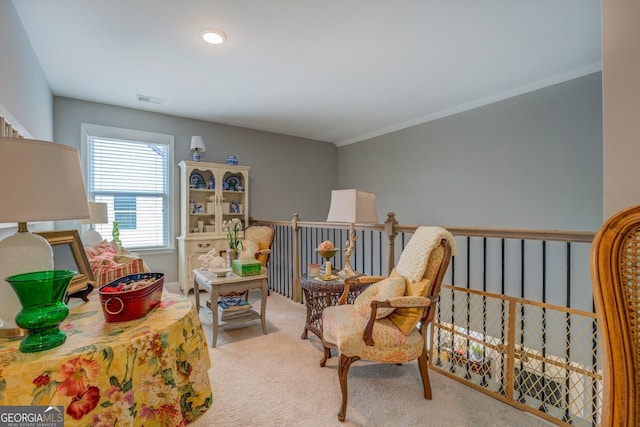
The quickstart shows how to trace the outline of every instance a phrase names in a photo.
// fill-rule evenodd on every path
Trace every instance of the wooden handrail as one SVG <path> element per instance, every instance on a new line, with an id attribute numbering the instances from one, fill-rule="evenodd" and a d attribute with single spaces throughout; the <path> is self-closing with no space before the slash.
<path id="1" fill-rule="evenodd" d="M 457 226 L 442 226 L 455 235 L 474 237 L 501 238 L 511 238 L 535 240 L 567 241 L 580 242 L 591 242 L 595 236 L 596 231 L 579 231 L 532 229 L 504 228 L 463 227 Z M 345 223 L 300 221 L 298 217 L 297 223 L 298 227 L 321 228 L 325 228 L 329 227 L 339 229 L 348 229 L 351 224 Z M 360 224 L 356 223 L 354 228 L 362 230 L 373 230 L 386 231 L 386 223 L 380 224 Z M 401 233 L 410 233 L 414 232 L 418 225 L 400 225 L 396 222 L 392 229 L 396 234 Z M 259 222 L 265 224 L 286 226 L 291 225 L 291 221 L 278 221 L 256 220 L 251 219 L 251 222 Z"/>
<path id="2" fill-rule="evenodd" d="M 443 226 L 456 237 L 468 237 L 548 241 L 590 243 L 595 235 L 595 231 L 540 230 L 522 229 Z M 293 279 L 292 299 L 297 302 L 301 302 L 302 294 L 300 286 L 301 264 L 300 255 L 301 251 L 300 242 L 300 229 L 307 228 L 348 230 L 352 225 L 347 223 L 308 221 L 301 221 L 298 214 L 294 214 L 291 221 L 279 221 L 257 220 L 250 218 L 250 223 L 258 222 L 264 224 L 275 226 L 290 227 L 293 231 Z M 395 245 L 395 240 L 398 234 L 405 233 L 414 233 L 419 225 L 399 225 L 394 212 L 389 212 L 384 223 L 380 224 L 365 224 L 355 223 L 354 230 L 369 230 L 376 231 L 387 237 L 388 249 L 387 271 L 391 271 L 394 266 L 396 256 Z"/>

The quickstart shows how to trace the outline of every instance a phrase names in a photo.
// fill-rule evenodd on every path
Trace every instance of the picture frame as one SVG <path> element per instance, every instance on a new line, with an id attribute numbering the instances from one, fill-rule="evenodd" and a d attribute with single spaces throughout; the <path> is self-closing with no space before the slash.
<path id="1" fill-rule="evenodd" d="M 92 271 L 79 234 L 77 230 L 73 229 L 71 230 L 41 231 L 33 233 L 41 236 L 47 240 L 52 247 L 54 259 L 54 268 L 58 270 L 65 270 L 65 269 L 77 271 L 77 273 L 72 279 L 68 287 L 66 301 L 71 297 L 77 297 L 88 302 L 88 295 L 94 288 L 96 282 Z"/>

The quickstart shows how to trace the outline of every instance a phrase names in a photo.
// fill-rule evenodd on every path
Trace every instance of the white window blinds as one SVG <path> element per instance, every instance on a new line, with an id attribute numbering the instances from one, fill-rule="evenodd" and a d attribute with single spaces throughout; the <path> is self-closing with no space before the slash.
<path id="1" fill-rule="evenodd" d="M 171 154 L 171 142 L 145 141 L 143 135 L 136 135 L 137 139 L 111 138 L 93 134 L 89 131 L 86 136 L 86 175 L 89 198 L 97 202 L 107 203 L 108 208 L 109 224 L 95 224 L 96 230 L 105 238 L 111 240 L 114 221 L 118 223 L 119 235 L 122 246 L 128 249 L 161 249 L 168 248 L 171 240 L 169 222 L 170 203 L 169 194 L 169 169 Z"/>

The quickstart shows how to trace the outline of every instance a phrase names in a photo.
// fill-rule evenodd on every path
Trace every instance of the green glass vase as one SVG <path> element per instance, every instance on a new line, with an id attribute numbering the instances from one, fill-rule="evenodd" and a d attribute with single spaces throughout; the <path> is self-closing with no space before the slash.
<path id="1" fill-rule="evenodd" d="M 17 314 L 15 320 L 17 325 L 27 330 L 27 334 L 20 343 L 19 348 L 20 352 L 31 353 L 46 350 L 56 347 L 65 342 L 66 336 L 59 328 L 60 323 L 69 315 L 69 309 L 63 301 L 65 293 L 70 282 L 76 272 L 68 270 L 51 270 L 37 272 L 18 274 L 5 279 L 12 287 L 16 293 L 22 306 L 22 310 Z"/>

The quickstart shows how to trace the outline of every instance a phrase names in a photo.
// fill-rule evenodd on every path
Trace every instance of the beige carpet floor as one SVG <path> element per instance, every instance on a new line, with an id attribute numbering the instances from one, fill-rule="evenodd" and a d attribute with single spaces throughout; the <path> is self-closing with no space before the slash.
<path id="1" fill-rule="evenodd" d="M 433 392 L 433 401 L 423 399 L 417 365 L 414 361 L 403 366 L 357 362 L 352 365 L 349 374 L 349 399 L 345 423 L 340 423 L 336 416 L 340 403 L 340 391 L 337 375 L 336 356 L 332 357 L 323 369 L 318 365 L 322 355 L 320 340 L 310 333 L 308 341 L 301 339 L 306 313 L 304 306 L 273 292 L 267 300 L 267 319 L 269 334 L 264 336 L 258 319 L 239 325 L 226 325 L 221 327 L 216 348 L 209 348 L 212 365 L 210 372 L 213 395 L 213 406 L 191 425 L 196 426 L 440 426 L 490 426 L 495 427 L 518 426 L 526 427 L 547 426 L 551 424 L 526 412 L 521 411 L 432 371 L 430 375 Z M 201 312 L 202 323 L 208 340 L 212 337 L 211 320 Z M 258 308 L 260 294 L 251 292 L 250 301 Z"/>

